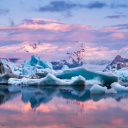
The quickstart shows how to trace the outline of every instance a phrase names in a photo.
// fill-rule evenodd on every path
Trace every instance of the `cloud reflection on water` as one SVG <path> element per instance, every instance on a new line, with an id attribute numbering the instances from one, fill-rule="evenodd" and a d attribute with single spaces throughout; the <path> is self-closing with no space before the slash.
<path id="1" fill-rule="evenodd" d="M 53 127 L 57 128 L 60 127 L 64 128 L 65 127 L 85 127 L 83 128 L 90 127 L 88 128 L 95 127 L 102 127 L 104 128 L 111 127 L 115 128 L 119 126 L 125 127 L 128 126 L 127 118 L 128 112 L 128 108 L 127 110 L 128 103 L 127 99 L 128 95 L 127 93 L 122 93 L 115 95 L 91 95 L 88 89 L 83 91 L 83 89 L 78 88 L 74 88 L 70 87 L 67 91 L 66 89 L 61 87 L 53 88 L 48 88 L 44 87 L 46 88 L 32 88 L 34 89 L 27 88 L 23 89 L 19 94 L 20 95 L 15 95 L 16 97 L 5 102 L 4 101 L 3 103 L 1 98 L 0 115 L 0 125 L 4 125 L 7 127 L 12 127 L 14 126 L 18 128 L 26 127 L 27 128 L 35 128 L 44 127 L 48 128 Z M 0 96 L 4 95 L 5 98 L 7 95 L 14 95 L 2 90 L 0 93 Z"/>

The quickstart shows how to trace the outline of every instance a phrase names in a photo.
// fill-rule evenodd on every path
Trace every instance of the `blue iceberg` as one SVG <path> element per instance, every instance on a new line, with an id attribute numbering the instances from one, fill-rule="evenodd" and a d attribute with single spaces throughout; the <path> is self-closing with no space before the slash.
<path id="1" fill-rule="evenodd" d="M 87 80 L 89 80 L 94 79 L 99 77 L 100 80 L 101 78 L 101 82 L 105 84 L 110 84 L 114 82 L 118 82 L 118 76 L 115 75 L 111 73 L 97 72 L 90 71 L 84 68 L 77 68 L 73 69 L 65 70 L 60 73 L 56 73 L 55 75 L 57 78 L 64 79 L 71 79 L 73 77 L 81 75 L 82 76 Z"/>

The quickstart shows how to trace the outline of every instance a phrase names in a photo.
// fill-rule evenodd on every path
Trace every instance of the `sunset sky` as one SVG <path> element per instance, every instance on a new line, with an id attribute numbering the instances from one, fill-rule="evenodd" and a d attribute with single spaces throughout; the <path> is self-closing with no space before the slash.
<path id="1" fill-rule="evenodd" d="M 27 58 L 34 54 L 39 56 L 45 59 L 62 59 L 66 57 L 66 53 L 75 51 L 81 49 L 81 46 L 83 43 L 86 50 L 85 59 L 113 59 L 118 53 L 124 57 L 128 57 L 128 0 L 110 0 L 108 1 L 102 0 L 43 0 L 0 0 L 0 58 L 4 57 L 8 58 L 12 58 L 16 57 L 21 58 Z M 39 46 L 35 49 L 33 49 L 33 43 L 38 43 L 40 42 Z"/>

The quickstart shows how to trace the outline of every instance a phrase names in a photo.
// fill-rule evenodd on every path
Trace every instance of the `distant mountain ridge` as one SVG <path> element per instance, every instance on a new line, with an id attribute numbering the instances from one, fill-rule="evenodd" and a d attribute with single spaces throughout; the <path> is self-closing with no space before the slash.
<path id="1" fill-rule="evenodd" d="M 0 58 L 0 60 L 5 59 L 11 62 L 15 63 L 20 59 L 16 58 Z"/>
<path id="2" fill-rule="evenodd" d="M 124 58 L 123 58 L 119 55 L 118 54 L 112 62 L 111 65 L 115 64 L 119 64 L 123 67 L 128 66 L 128 59 Z"/>
<path id="3" fill-rule="evenodd" d="M 106 72 L 115 72 L 115 71 L 125 67 L 128 67 L 128 59 L 124 58 L 123 58 L 119 55 L 117 55 L 113 61 L 108 65 L 107 66 L 104 70 Z"/>

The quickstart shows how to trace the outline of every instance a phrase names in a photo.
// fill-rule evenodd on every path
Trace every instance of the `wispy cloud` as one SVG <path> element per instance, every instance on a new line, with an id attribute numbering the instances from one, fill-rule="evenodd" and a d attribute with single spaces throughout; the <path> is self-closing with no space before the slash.
<path id="1" fill-rule="evenodd" d="M 94 2 L 87 4 L 81 4 L 69 2 L 63 1 L 53 1 L 49 3 L 49 5 L 39 7 L 38 11 L 41 12 L 60 12 L 70 10 L 76 8 L 80 8 L 95 9 L 100 9 L 107 6 L 107 4 L 102 2 Z"/>
<path id="2" fill-rule="evenodd" d="M 49 4 L 44 6 L 40 6 L 37 10 L 37 11 L 42 12 L 61 12 L 77 8 L 81 9 L 79 8 L 94 9 L 101 9 L 105 7 L 114 8 L 127 8 L 128 6 L 128 5 L 124 4 L 118 4 L 114 3 L 112 4 L 108 4 L 104 2 L 101 2 L 97 1 L 86 4 L 82 4 L 70 2 L 68 2 L 61 0 L 63 1 L 59 1 L 53 0 L 55 1 L 51 1 Z"/>
<path id="3" fill-rule="evenodd" d="M 77 8 L 83 7 L 83 5 L 73 3 L 62 1 L 53 1 L 48 4 L 50 5 L 43 6 L 39 8 L 39 11 L 42 12 L 59 12 L 64 11 L 78 7 Z"/>
<path id="4" fill-rule="evenodd" d="M 106 3 L 98 2 L 93 2 L 91 3 L 90 3 L 86 6 L 84 7 L 87 7 L 89 9 L 99 9 L 107 6 L 107 4 Z"/>
<path id="5" fill-rule="evenodd" d="M 126 15 L 108 15 L 110 16 L 106 16 L 105 18 L 114 19 L 118 19 L 124 17 L 126 17 Z"/>
<path id="6" fill-rule="evenodd" d="M 112 8 L 127 8 L 128 6 L 128 5 L 124 4 L 116 4 L 114 3 L 109 6 Z"/>
<path id="7" fill-rule="evenodd" d="M 117 24 L 119 25 L 114 25 L 111 27 L 118 27 L 116 28 L 120 30 L 127 29 L 128 29 L 128 24 Z"/>

